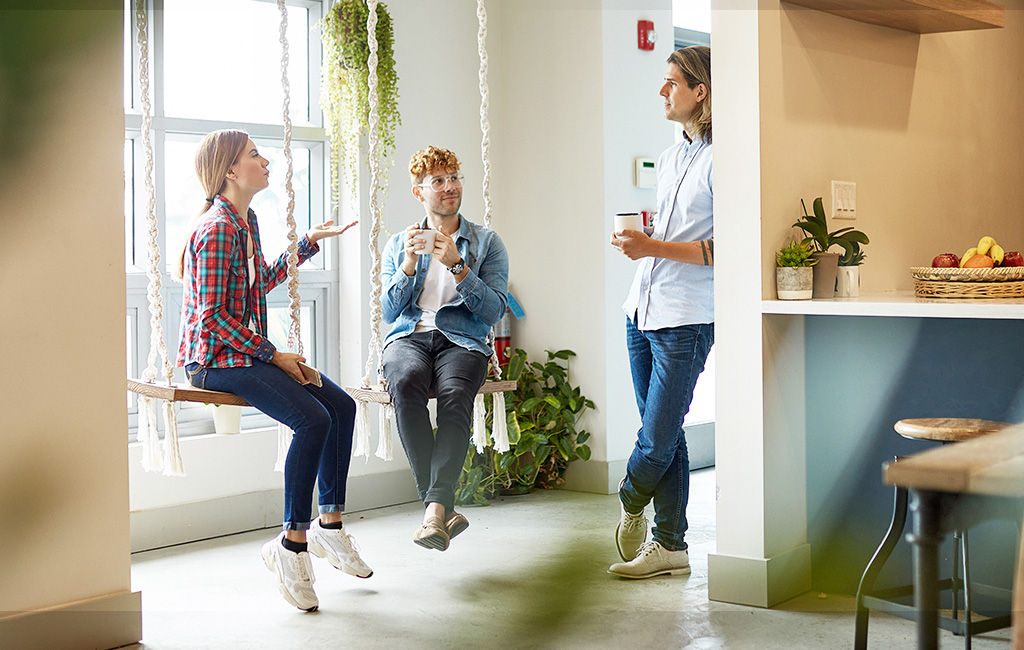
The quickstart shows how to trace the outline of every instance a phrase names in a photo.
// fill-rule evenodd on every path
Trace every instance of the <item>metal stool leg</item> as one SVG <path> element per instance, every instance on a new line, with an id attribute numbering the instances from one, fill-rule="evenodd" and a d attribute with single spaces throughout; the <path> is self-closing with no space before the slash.
<path id="1" fill-rule="evenodd" d="M 964 622 L 963 626 L 965 643 L 965 650 L 971 650 L 972 646 L 972 610 L 971 583 L 969 567 L 968 540 L 968 534 L 966 529 L 960 532 L 960 543 L 962 548 L 963 566 L 964 613 Z"/>
<path id="2" fill-rule="evenodd" d="M 863 598 L 872 591 L 876 578 L 898 542 L 906 524 L 908 508 L 908 493 L 906 488 L 896 487 L 894 491 L 894 502 L 892 519 L 888 530 L 879 546 L 874 553 L 865 570 L 858 586 L 856 597 L 855 632 L 855 650 L 866 650 L 869 616 L 869 610 L 864 604 Z"/>

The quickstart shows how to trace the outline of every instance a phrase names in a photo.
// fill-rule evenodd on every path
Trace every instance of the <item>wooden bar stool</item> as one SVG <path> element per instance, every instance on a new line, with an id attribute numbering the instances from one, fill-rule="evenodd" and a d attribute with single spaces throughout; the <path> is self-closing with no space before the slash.
<path id="1" fill-rule="evenodd" d="M 877 591 L 873 590 L 876 579 L 901 537 L 907 518 L 908 493 L 906 488 L 895 487 L 893 514 L 889 528 L 865 569 L 859 584 L 856 597 L 855 638 L 855 650 L 866 650 L 870 608 L 885 611 L 890 614 L 913 620 L 916 615 L 914 607 L 899 600 L 913 596 L 913 585 L 905 585 Z M 939 581 L 939 591 L 950 590 L 952 598 L 952 615 L 940 617 L 939 624 L 941 628 L 963 636 L 966 650 L 970 650 L 972 635 L 1010 626 L 1010 614 L 977 621 L 971 620 L 972 592 L 1007 597 L 1006 590 L 971 584 L 968 556 L 968 538 L 966 529 L 953 532 L 954 544 L 952 577 Z M 894 430 L 906 439 L 936 441 L 946 444 L 969 440 L 1010 427 L 1010 423 L 973 419 L 943 418 L 902 419 L 894 424 Z M 963 618 L 960 617 L 959 596 L 963 592 Z M 959 562 L 961 554 L 963 558 L 963 576 L 961 580 Z"/>

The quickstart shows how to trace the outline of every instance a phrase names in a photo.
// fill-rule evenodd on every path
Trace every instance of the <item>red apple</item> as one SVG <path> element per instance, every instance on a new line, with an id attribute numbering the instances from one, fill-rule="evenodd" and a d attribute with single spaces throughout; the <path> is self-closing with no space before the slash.
<path id="1" fill-rule="evenodd" d="M 1004 253 L 1004 257 L 1001 266 L 1008 267 L 1017 267 L 1024 266 L 1024 256 L 1018 251 L 1008 251 Z"/>
<path id="2" fill-rule="evenodd" d="M 952 253 L 945 253 L 937 256 L 932 260 L 932 268 L 955 268 L 959 267 L 960 261 L 959 257 Z"/>

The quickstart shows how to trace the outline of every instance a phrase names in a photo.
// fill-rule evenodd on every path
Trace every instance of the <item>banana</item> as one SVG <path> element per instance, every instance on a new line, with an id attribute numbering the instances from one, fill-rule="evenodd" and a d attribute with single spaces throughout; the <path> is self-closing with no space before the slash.
<path id="1" fill-rule="evenodd" d="M 963 268 L 967 260 L 978 253 L 978 249 L 976 248 L 971 248 L 967 250 L 961 258 L 959 267 Z"/>
<path id="2" fill-rule="evenodd" d="M 996 245 L 996 241 L 992 237 L 988 236 L 983 236 L 979 242 L 977 248 L 977 254 L 987 254 L 992 246 Z"/>
<path id="3" fill-rule="evenodd" d="M 989 250 L 988 254 L 993 260 L 995 266 L 1000 266 L 1003 260 L 1005 252 L 1003 248 L 997 244 L 993 244 Z"/>

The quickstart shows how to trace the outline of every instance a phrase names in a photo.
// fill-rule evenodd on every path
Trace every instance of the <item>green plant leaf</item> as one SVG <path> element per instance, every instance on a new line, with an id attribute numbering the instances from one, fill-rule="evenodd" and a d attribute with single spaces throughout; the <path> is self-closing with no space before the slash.
<path id="1" fill-rule="evenodd" d="M 550 396 L 545 396 L 544 401 L 548 404 L 556 408 L 557 409 L 561 408 L 561 402 L 554 397 Z"/>

